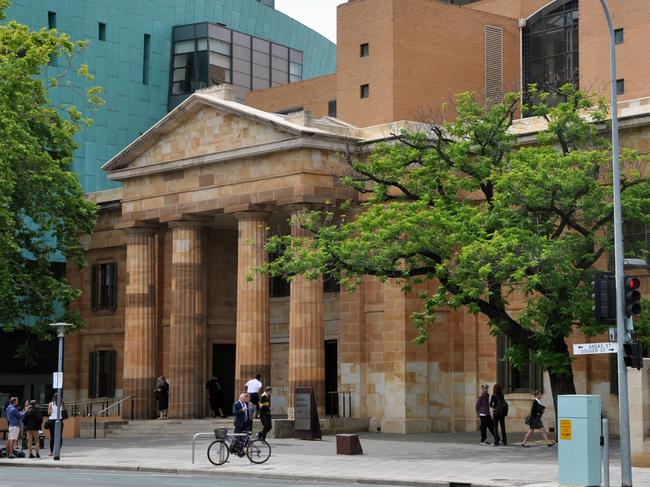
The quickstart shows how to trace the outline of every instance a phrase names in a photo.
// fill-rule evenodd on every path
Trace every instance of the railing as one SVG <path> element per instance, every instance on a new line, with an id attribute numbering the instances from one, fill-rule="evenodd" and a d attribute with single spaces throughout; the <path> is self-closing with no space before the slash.
<path id="1" fill-rule="evenodd" d="M 100 416 L 106 417 L 111 409 L 117 407 L 117 413 L 119 417 L 121 414 L 121 404 L 130 399 L 131 403 L 131 420 L 135 419 L 134 418 L 134 403 L 135 399 L 133 395 L 130 395 L 108 406 L 96 413 L 92 414 L 94 417 L 94 429 L 93 438 L 96 439 L 97 437 L 97 416 L 102 415 Z"/>
<path id="2" fill-rule="evenodd" d="M 66 404 L 66 409 L 71 417 L 78 416 L 85 416 L 89 417 L 95 415 L 97 409 L 107 411 L 110 407 L 111 401 L 115 401 L 115 398 L 107 398 L 105 399 L 93 399 L 84 401 L 68 402 Z M 119 408 L 118 410 L 118 416 L 120 413 Z"/>
<path id="3" fill-rule="evenodd" d="M 327 394 L 328 403 L 330 412 L 329 417 L 339 417 L 343 418 L 348 417 L 352 417 L 352 395 L 355 391 L 329 391 Z M 338 409 L 337 415 L 333 413 Z M 336 404 L 339 408 L 334 408 Z"/>

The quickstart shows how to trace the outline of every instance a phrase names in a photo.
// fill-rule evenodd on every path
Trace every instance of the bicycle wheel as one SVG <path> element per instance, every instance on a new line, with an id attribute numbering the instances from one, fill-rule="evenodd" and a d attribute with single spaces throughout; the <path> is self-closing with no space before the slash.
<path id="1" fill-rule="evenodd" d="M 271 454 L 271 447 L 265 440 L 257 439 L 250 442 L 247 447 L 246 452 L 247 457 L 252 463 L 261 464 L 265 462 L 270 458 Z"/>
<path id="2" fill-rule="evenodd" d="M 227 444 L 222 440 L 216 440 L 209 445 L 207 452 L 208 460 L 213 464 L 218 466 L 224 464 L 227 460 L 229 456 L 229 449 Z"/>

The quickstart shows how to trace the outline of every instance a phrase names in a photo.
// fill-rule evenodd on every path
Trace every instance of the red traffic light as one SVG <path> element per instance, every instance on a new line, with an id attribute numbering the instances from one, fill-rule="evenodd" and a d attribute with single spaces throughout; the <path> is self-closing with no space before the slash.
<path id="1" fill-rule="evenodd" d="M 625 314 L 629 317 L 640 314 L 642 309 L 639 302 L 641 299 L 641 294 L 638 289 L 640 288 L 640 281 L 638 278 L 634 277 L 625 276 L 624 282 L 625 308 Z"/>
<path id="2" fill-rule="evenodd" d="M 638 278 L 634 277 L 626 277 L 625 280 L 625 289 L 628 290 L 635 290 L 640 288 L 640 281 Z"/>

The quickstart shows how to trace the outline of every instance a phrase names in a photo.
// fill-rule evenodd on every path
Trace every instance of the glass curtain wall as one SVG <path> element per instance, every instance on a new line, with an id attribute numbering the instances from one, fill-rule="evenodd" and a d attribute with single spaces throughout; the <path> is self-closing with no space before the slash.
<path id="1" fill-rule="evenodd" d="M 233 85 L 238 100 L 243 101 L 247 93 L 253 90 L 268 88 L 302 80 L 303 52 L 288 47 L 232 30 L 220 25 L 204 23 L 175 27 L 173 32 L 172 63 L 169 98 L 169 110 L 173 109 L 192 93 L 198 89 L 218 84 L 229 83 Z"/>

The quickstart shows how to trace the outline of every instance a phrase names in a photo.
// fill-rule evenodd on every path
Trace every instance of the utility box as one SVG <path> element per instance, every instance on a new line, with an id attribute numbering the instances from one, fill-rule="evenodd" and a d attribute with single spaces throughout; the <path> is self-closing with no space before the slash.
<path id="1" fill-rule="evenodd" d="M 558 397 L 558 450 L 559 482 L 561 486 L 598 487 L 601 483 L 602 450 L 600 445 L 601 427 L 601 397 L 597 395 L 563 395 Z"/>

